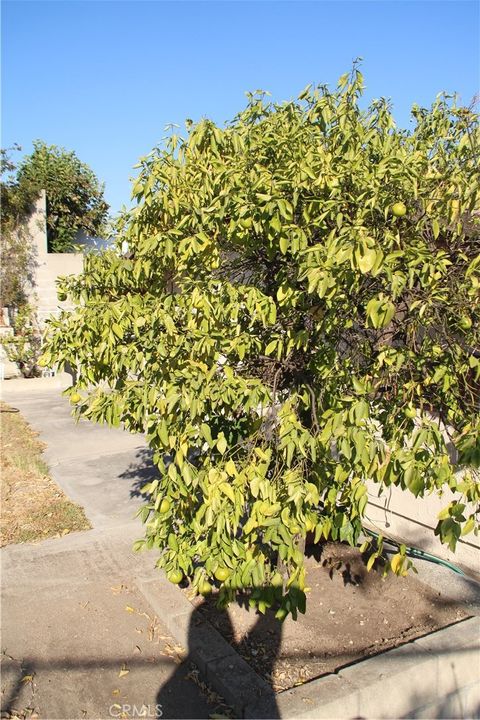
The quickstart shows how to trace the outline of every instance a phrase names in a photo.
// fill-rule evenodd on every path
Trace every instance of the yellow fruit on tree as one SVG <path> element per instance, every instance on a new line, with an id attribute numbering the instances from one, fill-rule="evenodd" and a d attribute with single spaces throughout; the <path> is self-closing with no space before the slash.
<path id="1" fill-rule="evenodd" d="M 395 217 L 402 217 L 406 215 L 407 209 L 404 203 L 402 202 L 396 202 L 392 207 L 392 212 Z"/>
<path id="2" fill-rule="evenodd" d="M 207 581 L 202 581 L 199 586 L 199 592 L 204 596 L 210 595 L 213 589 L 211 584 Z"/>
<path id="3" fill-rule="evenodd" d="M 183 573 L 179 570 L 175 570 L 171 572 L 167 576 L 169 581 L 175 584 L 179 584 L 182 581 L 183 577 Z"/>
<path id="4" fill-rule="evenodd" d="M 461 329 L 465 330 L 469 330 L 472 326 L 472 322 L 471 318 L 466 315 L 462 315 L 464 316 L 461 316 L 458 323 Z"/>
<path id="5" fill-rule="evenodd" d="M 223 567 L 218 567 L 215 573 L 215 577 L 218 581 L 223 582 L 227 580 L 230 575 L 230 572 L 227 568 Z"/>
<path id="6" fill-rule="evenodd" d="M 75 404 L 79 403 L 82 399 L 81 395 L 79 393 L 75 392 L 70 397 L 70 401 Z"/>
<path id="7" fill-rule="evenodd" d="M 416 410 L 413 406 L 409 405 L 405 407 L 404 412 L 405 416 L 410 419 L 415 419 L 417 414 Z"/>
<path id="8" fill-rule="evenodd" d="M 170 509 L 171 505 L 170 501 L 166 498 L 163 498 L 161 502 L 159 508 L 159 512 L 162 514 L 166 514 Z"/>

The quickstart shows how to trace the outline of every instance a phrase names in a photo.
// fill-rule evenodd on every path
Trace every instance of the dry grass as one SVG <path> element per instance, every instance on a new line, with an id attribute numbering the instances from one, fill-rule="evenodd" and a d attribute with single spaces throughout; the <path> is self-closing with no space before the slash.
<path id="1" fill-rule="evenodd" d="M 64 535 L 72 531 L 89 529 L 90 525 L 81 507 L 71 502 L 48 475 L 48 468 L 42 457 L 43 445 L 38 439 L 37 435 L 18 412 L 4 403 L 0 403 L 2 451 L 1 458 L 1 495 L 2 509 L 0 523 L 0 546 L 16 543 L 39 541 L 48 537 Z"/>

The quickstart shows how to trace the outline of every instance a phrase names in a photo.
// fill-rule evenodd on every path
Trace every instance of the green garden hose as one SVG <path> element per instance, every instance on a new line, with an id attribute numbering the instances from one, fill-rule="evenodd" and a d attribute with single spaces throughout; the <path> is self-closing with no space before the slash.
<path id="1" fill-rule="evenodd" d="M 406 555 L 437 564 L 445 567 L 460 575 L 465 576 L 465 573 L 457 566 L 450 562 L 417 548 L 406 546 Z M 386 542 L 395 546 L 398 547 L 402 544 L 388 537 L 383 536 Z M 376 538 L 377 538 L 381 535 L 367 528 L 363 528 L 366 533 Z"/>

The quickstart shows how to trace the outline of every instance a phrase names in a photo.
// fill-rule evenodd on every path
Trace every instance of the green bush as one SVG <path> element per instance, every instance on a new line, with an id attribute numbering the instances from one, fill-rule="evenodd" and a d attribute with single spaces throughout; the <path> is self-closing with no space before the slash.
<path id="1" fill-rule="evenodd" d="M 2 338 L 1 343 L 4 347 L 9 360 L 17 364 L 23 376 L 27 378 L 32 378 L 40 375 L 40 371 L 37 364 L 41 353 L 41 345 L 42 341 L 41 334 L 36 317 L 35 309 L 31 305 L 24 304 L 15 313 L 13 326 L 14 335 L 9 337 Z"/>

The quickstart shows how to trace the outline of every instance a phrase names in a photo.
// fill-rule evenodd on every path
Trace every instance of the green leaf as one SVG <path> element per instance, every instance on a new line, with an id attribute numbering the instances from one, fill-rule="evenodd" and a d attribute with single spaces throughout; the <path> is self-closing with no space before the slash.
<path id="1" fill-rule="evenodd" d="M 298 97 L 299 100 L 303 100 L 308 98 L 310 94 L 310 90 L 312 86 L 312 84 L 310 83 L 304 88 Z"/>
<path id="2" fill-rule="evenodd" d="M 280 233 L 282 228 L 281 222 L 278 216 L 274 215 L 271 220 L 270 222 L 270 226 L 275 232 Z"/>
<path id="3" fill-rule="evenodd" d="M 367 320 L 372 327 L 378 329 L 385 327 L 390 323 L 395 313 L 395 306 L 393 302 L 381 296 L 371 299 L 368 303 L 366 307 Z"/>
<path id="4" fill-rule="evenodd" d="M 169 443 L 169 437 L 167 425 L 164 419 L 162 419 L 159 425 L 158 431 L 158 435 L 160 440 L 164 446 L 168 447 Z"/>
<path id="5" fill-rule="evenodd" d="M 120 339 L 123 339 L 124 333 L 124 331 L 122 327 L 116 323 L 113 323 L 112 326 L 113 333 Z"/>

